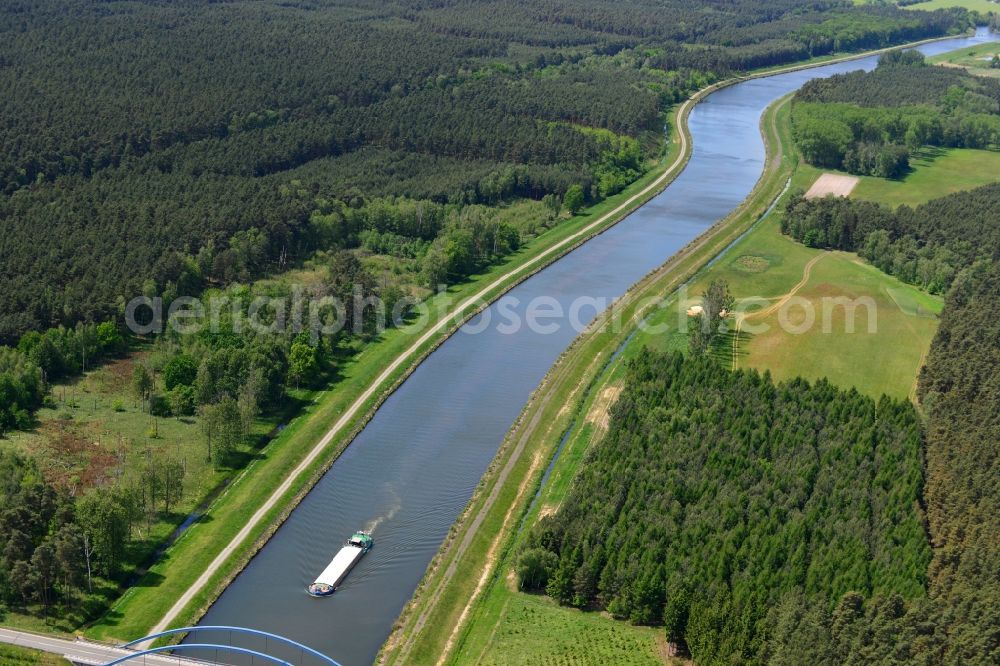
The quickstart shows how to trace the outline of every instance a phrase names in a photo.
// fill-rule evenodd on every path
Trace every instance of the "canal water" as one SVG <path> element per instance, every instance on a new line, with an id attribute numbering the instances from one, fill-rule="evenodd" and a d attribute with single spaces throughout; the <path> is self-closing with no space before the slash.
<path id="1" fill-rule="evenodd" d="M 758 123 L 767 105 L 811 79 L 874 66 L 877 58 L 869 58 L 752 80 L 715 92 L 694 108 L 689 119 L 694 151 L 687 167 L 667 189 L 620 223 L 513 289 L 502 304 L 495 304 L 469 323 L 470 330 L 460 331 L 433 353 L 381 407 L 375 417 L 208 612 L 201 624 L 246 626 L 285 635 L 320 650 L 346 666 L 370 665 L 449 529 L 466 504 L 505 435 L 541 378 L 578 333 L 567 321 L 536 321 L 536 326 L 508 326 L 515 316 L 524 321 L 526 307 L 541 296 L 544 311 L 557 301 L 565 311 L 579 298 L 610 301 L 740 204 L 762 173 L 765 153 Z M 306 595 L 305 587 L 321 571 L 354 530 L 373 528 L 375 545 L 332 597 L 317 600 Z M 927 44 L 919 49 L 929 56 L 996 38 L 982 29 L 974 36 Z M 583 305 L 578 314 L 584 323 L 596 316 L 596 307 Z M 234 637 L 234 642 L 254 649 L 260 646 Z M 559 323 L 555 332 L 546 332 L 544 324 Z M 286 655 L 298 663 L 297 652 Z"/>

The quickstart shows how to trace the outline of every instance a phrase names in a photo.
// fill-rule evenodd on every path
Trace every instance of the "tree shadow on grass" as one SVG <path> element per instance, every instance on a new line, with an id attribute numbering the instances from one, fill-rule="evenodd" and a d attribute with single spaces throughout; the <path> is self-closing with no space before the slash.
<path id="1" fill-rule="evenodd" d="M 733 368 L 735 359 L 735 369 L 744 368 L 744 362 L 749 356 L 748 345 L 754 336 L 747 332 L 742 330 L 738 333 L 734 330 L 735 324 L 730 323 L 730 330 L 719 334 L 714 341 L 709 352 L 712 358 L 726 368 Z"/>

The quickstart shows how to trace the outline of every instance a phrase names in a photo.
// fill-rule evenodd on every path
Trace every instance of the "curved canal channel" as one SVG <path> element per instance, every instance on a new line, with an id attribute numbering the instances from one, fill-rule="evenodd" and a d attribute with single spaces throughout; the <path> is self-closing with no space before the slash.
<path id="1" fill-rule="evenodd" d="M 370 665 L 449 529 L 463 509 L 506 434 L 541 378 L 578 333 L 570 318 L 534 317 L 535 326 L 526 325 L 526 311 L 532 306 L 537 316 L 559 309 L 586 325 L 602 308 L 740 204 L 762 174 L 765 152 L 758 122 L 767 105 L 813 78 L 875 66 L 876 57 L 867 58 L 749 80 L 713 93 L 694 108 L 688 120 L 694 149 L 686 169 L 661 193 L 618 224 L 530 278 L 474 318 L 424 361 L 391 397 L 247 567 L 224 592 L 201 621 L 206 625 L 240 625 L 282 634 L 320 650 L 346 666 Z M 372 528 L 375 544 L 333 596 L 319 600 L 304 591 L 353 532 Z M 981 29 L 976 36 L 931 43 L 918 48 L 928 56 L 997 38 Z"/>

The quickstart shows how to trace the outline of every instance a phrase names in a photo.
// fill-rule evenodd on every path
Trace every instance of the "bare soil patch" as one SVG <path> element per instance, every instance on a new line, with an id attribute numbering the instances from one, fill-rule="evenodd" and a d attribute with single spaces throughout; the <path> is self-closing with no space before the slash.
<path id="1" fill-rule="evenodd" d="M 859 177 L 828 173 L 824 173 L 817 179 L 806 193 L 804 197 L 808 199 L 815 198 L 820 198 L 828 196 L 848 197 L 853 190 L 860 181 Z"/>
<path id="2" fill-rule="evenodd" d="M 595 401 L 587 417 L 587 421 L 595 425 L 595 428 L 602 432 L 606 431 L 609 425 L 610 413 L 610 409 L 622 392 L 622 385 L 619 383 L 609 386 L 602 390 L 599 396 Z"/>

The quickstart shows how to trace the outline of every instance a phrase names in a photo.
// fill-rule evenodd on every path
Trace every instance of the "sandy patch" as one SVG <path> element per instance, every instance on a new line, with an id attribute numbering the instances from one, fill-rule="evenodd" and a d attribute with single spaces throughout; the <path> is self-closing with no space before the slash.
<path id="1" fill-rule="evenodd" d="M 596 429 L 602 432 L 606 431 L 609 425 L 610 409 L 621 393 L 623 387 L 620 383 L 604 388 L 599 395 L 592 406 L 586 420 L 595 425 Z"/>
<path id="2" fill-rule="evenodd" d="M 859 178 L 852 176 L 848 176 L 828 173 L 824 173 L 817 179 L 806 193 L 804 197 L 808 199 L 815 198 L 820 198 L 831 195 L 841 197 L 847 197 L 859 182 Z"/>

